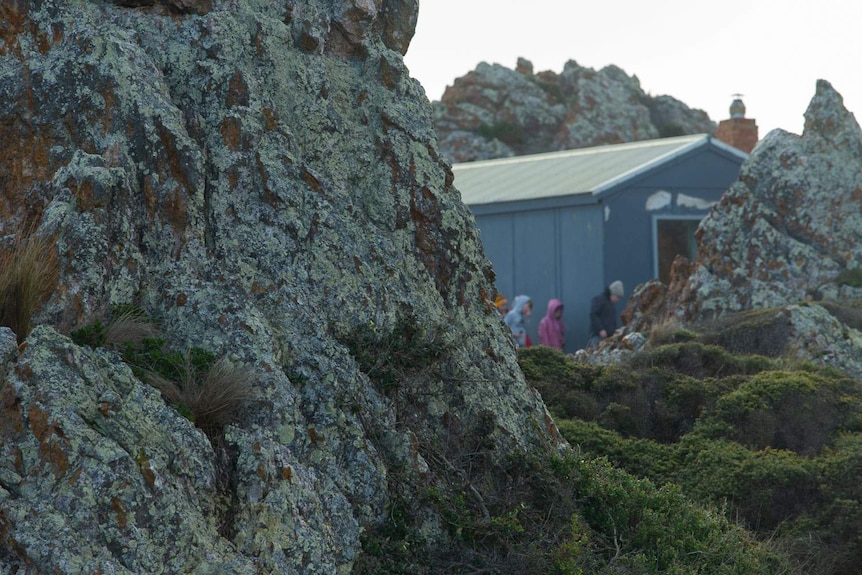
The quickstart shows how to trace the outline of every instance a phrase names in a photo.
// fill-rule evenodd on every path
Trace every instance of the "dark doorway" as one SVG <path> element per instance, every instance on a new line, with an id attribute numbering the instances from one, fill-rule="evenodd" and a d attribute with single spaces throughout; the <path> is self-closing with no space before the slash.
<path id="1" fill-rule="evenodd" d="M 697 244 L 695 238 L 695 233 L 701 219 L 656 219 L 657 269 L 658 279 L 665 284 L 669 284 L 671 267 L 676 255 L 682 255 L 693 262 L 697 255 Z"/>

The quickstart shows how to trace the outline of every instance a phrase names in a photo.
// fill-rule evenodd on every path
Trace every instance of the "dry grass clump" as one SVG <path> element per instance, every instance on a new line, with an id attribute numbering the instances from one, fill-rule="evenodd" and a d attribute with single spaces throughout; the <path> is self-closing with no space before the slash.
<path id="1" fill-rule="evenodd" d="M 104 347 L 112 349 L 122 350 L 129 346 L 138 347 L 146 339 L 154 339 L 162 337 L 161 331 L 153 320 L 136 309 L 130 308 L 113 317 L 104 328 L 103 341 Z"/>
<path id="2" fill-rule="evenodd" d="M 648 343 L 652 348 L 671 343 L 678 343 L 691 340 L 695 338 L 695 334 L 685 329 L 679 318 L 671 317 L 659 323 L 654 324 L 650 330 L 648 338 Z"/>
<path id="3" fill-rule="evenodd" d="M 159 390 L 165 399 L 208 435 L 217 434 L 227 425 L 236 421 L 239 411 L 243 405 L 254 397 L 255 374 L 251 369 L 233 366 L 222 359 L 213 365 L 202 376 L 187 354 L 181 370 L 182 376 L 174 381 L 154 372 L 149 372 L 146 378 L 148 383 Z"/>
<path id="4" fill-rule="evenodd" d="M 15 332 L 20 343 L 30 334 L 32 316 L 56 288 L 59 270 L 55 245 L 51 239 L 35 235 L 32 230 L 21 229 L 16 233 L 9 247 L 0 248 L 0 325 L 7 326 Z"/>

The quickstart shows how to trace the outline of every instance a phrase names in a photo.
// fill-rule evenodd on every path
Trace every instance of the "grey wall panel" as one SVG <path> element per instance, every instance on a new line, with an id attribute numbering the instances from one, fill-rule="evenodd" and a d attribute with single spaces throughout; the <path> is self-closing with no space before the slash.
<path id="1" fill-rule="evenodd" d="M 566 351 L 571 353 L 585 346 L 589 335 L 589 311 L 591 299 L 603 290 L 603 242 L 602 211 L 601 206 L 592 206 L 585 208 L 572 208 L 561 210 L 559 214 L 561 246 L 561 255 L 560 276 L 563 287 L 561 299 L 564 305 L 564 320 L 568 331 Z"/>

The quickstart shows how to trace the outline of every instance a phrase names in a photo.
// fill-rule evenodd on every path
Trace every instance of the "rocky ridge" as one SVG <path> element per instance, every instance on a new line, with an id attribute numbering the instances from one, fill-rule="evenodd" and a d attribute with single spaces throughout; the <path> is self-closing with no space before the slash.
<path id="1" fill-rule="evenodd" d="M 438 134 L 441 153 L 452 162 L 463 162 L 699 133 L 714 133 L 715 124 L 703 110 L 692 109 L 670 96 L 652 96 L 644 92 L 636 76 L 628 76 L 620 67 L 608 66 L 599 70 L 583 67 L 571 60 L 566 63 L 561 73 L 546 71 L 535 73 L 531 61 L 521 58 L 514 71 L 500 64 L 480 63 L 475 70 L 456 80 L 447 89 L 439 102 L 434 102 L 434 124 Z"/>

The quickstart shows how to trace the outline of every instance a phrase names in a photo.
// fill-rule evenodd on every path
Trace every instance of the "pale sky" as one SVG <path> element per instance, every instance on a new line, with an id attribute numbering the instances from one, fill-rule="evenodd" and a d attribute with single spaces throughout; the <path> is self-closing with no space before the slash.
<path id="1" fill-rule="evenodd" d="M 418 24 L 405 60 L 412 76 L 421 82 L 430 100 L 439 100 L 446 86 L 475 68 L 479 62 L 498 63 L 514 70 L 519 56 L 532 61 L 535 72 L 549 70 L 560 73 L 568 59 L 597 70 L 612 63 L 638 78 L 645 93 L 673 96 L 690 107 L 705 110 L 714 122 L 728 118 L 732 94 L 742 93 L 748 117 L 756 120 L 761 138 L 774 127 L 801 134 L 804 113 L 813 95 L 817 79 L 827 79 L 844 98 L 845 105 L 859 120 L 862 113 L 862 0 L 726 0 L 706 3 L 694 0 L 589 0 L 420 0 Z"/>

